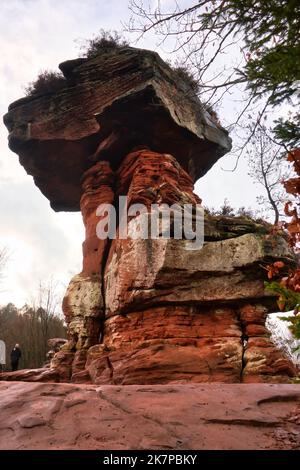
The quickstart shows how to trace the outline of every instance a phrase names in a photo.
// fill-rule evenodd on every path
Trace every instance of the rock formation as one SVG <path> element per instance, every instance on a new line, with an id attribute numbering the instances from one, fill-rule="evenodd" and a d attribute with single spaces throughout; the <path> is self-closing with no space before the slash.
<path id="1" fill-rule="evenodd" d="M 52 338 L 47 341 L 47 343 L 49 348 L 50 348 L 46 355 L 46 361 L 43 366 L 46 367 L 50 367 L 50 363 L 54 356 L 61 348 L 63 346 L 67 343 L 67 340 L 63 338 Z"/>
<path id="2" fill-rule="evenodd" d="M 266 316 L 275 306 L 274 298 L 264 291 L 265 265 L 280 258 L 288 266 L 294 263 L 293 255 L 284 239 L 278 235 L 269 235 L 267 227 L 244 218 L 205 216 L 204 247 L 190 252 L 188 236 L 178 239 L 170 228 L 170 238 L 135 239 L 132 235 L 136 227 L 149 220 L 151 204 L 176 205 L 181 211 L 186 203 L 195 208 L 201 201 L 193 192 L 193 183 L 208 171 L 215 162 L 232 147 L 226 131 L 217 124 L 195 96 L 189 84 L 183 81 L 153 52 L 126 47 L 103 53 L 92 59 L 79 59 L 59 65 L 66 78 L 65 86 L 58 92 L 26 97 L 12 104 L 3 120 L 9 131 L 9 147 L 19 155 L 21 163 L 55 210 L 81 211 L 86 232 L 83 248 L 83 269 L 71 281 L 63 302 L 63 309 L 68 325 L 68 342 L 53 358 L 50 372 L 56 380 L 102 384 L 159 384 L 185 382 L 285 382 L 296 373 L 294 367 L 271 342 L 264 325 Z M 112 204 L 117 214 L 123 216 L 118 196 L 126 196 L 129 210 L 135 204 L 143 204 L 147 209 L 147 213 L 131 215 L 126 221 L 129 237 L 99 239 L 97 225 L 105 219 L 110 224 L 111 214 L 99 214 L 96 209 L 103 204 Z"/>

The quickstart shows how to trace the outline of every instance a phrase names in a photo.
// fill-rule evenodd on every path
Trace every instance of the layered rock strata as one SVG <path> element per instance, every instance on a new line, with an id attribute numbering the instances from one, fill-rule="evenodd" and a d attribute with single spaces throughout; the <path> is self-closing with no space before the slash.
<path id="1" fill-rule="evenodd" d="M 53 358 L 50 371 L 44 375 L 48 379 L 52 373 L 53 380 L 107 384 L 144 384 L 190 382 L 287 382 L 296 374 L 295 368 L 271 343 L 264 325 L 266 314 L 275 309 L 275 299 L 264 291 L 265 265 L 279 259 L 288 267 L 294 263 L 294 256 L 282 235 L 270 235 L 268 227 L 243 218 L 214 217 L 206 215 L 204 219 L 204 246 L 191 249 L 190 235 L 194 232 L 200 200 L 193 192 L 194 181 L 206 172 L 231 146 L 229 136 L 207 113 L 189 86 L 184 82 L 153 52 L 124 48 L 110 53 L 106 52 L 91 60 L 84 59 L 60 64 L 66 79 L 64 88 L 56 93 L 25 98 L 13 104 L 4 119 L 10 132 L 9 139 L 10 147 L 19 154 L 21 163 L 56 210 L 81 210 L 86 231 L 83 247 L 83 269 L 71 281 L 63 302 L 63 309 L 68 327 L 68 342 Z M 163 212 L 167 207 L 173 207 L 168 226 L 158 223 L 158 236 L 136 237 L 137 231 L 151 226 L 153 204 Z M 176 223 L 188 205 L 194 214 L 188 231 L 176 229 Z M 114 227 L 116 237 L 99 238 L 98 225 Z M 127 198 L 126 211 L 120 202 L 120 196 Z M 141 203 L 146 211 L 137 210 Z M 6 379 L 13 379 L 13 375 L 6 374 Z M 112 207 L 111 211 L 98 208 Z"/>

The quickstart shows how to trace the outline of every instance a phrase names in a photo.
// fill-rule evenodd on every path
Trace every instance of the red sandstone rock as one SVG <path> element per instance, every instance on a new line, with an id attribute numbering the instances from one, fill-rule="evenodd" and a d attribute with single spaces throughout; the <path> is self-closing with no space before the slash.
<path id="1" fill-rule="evenodd" d="M 43 367 L 50 367 L 50 362 L 56 353 L 67 343 L 67 339 L 63 338 L 51 338 L 47 341 L 48 347 L 52 348 L 47 352 L 46 356 L 46 360 L 43 365 Z"/>
<path id="2" fill-rule="evenodd" d="M 265 323 L 265 319 L 268 312 L 267 308 L 261 305 L 255 305 L 247 304 L 240 309 L 240 316 L 242 324 L 246 327 L 253 324 L 260 325 L 264 325 Z"/>
<path id="3" fill-rule="evenodd" d="M 58 92 L 26 98 L 12 104 L 4 120 L 10 132 L 9 141 L 11 149 L 19 154 L 21 163 L 56 210 L 81 210 L 86 231 L 83 246 L 83 270 L 71 280 L 63 302 L 63 309 L 68 327 L 68 343 L 53 357 L 48 375 L 23 371 L 19 380 L 48 379 L 53 368 L 59 381 L 90 382 L 101 384 L 142 384 L 192 382 L 288 381 L 296 372 L 294 366 L 271 344 L 264 326 L 266 313 L 274 307 L 274 297 L 264 289 L 265 272 L 264 265 L 279 258 L 287 266 L 294 264 L 293 254 L 282 236 L 266 236 L 267 228 L 244 219 L 205 218 L 205 245 L 190 252 L 191 244 L 185 232 L 183 239 L 176 239 L 172 216 L 169 239 L 135 239 L 134 235 L 142 223 L 150 224 L 150 205 L 177 205 L 179 213 L 184 204 L 196 205 L 201 201 L 193 192 L 193 185 L 231 146 L 227 132 L 214 123 L 190 88 L 154 53 L 131 48 L 122 48 L 114 52 L 104 52 L 95 58 L 70 61 L 60 66 L 66 77 L 66 86 Z M 130 215 L 127 226 L 129 237 L 111 241 L 98 239 L 96 226 L 106 216 L 97 214 L 97 208 L 102 204 L 112 204 L 118 213 L 118 198 L 127 195 L 129 210 L 135 204 L 144 204 L 149 212 Z M 159 233 L 165 233 L 166 229 L 162 222 Z"/>
<path id="4" fill-rule="evenodd" d="M 250 337 L 268 337 L 271 335 L 268 331 L 265 326 L 266 318 L 269 309 L 262 305 L 256 304 L 257 305 L 246 304 L 240 309 L 239 314 L 240 321 L 244 339 L 248 339 Z"/>
<path id="5" fill-rule="evenodd" d="M 275 260 L 279 257 L 286 260 L 287 265 L 291 262 L 292 256 L 287 244 L 284 240 L 277 238 L 278 246 L 274 251 L 270 250 L 269 245 L 264 236 L 250 233 L 238 237 L 216 242 L 207 242 L 203 248 L 191 251 L 186 250 L 186 240 L 163 239 L 115 240 L 111 247 L 105 270 L 106 310 L 107 315 L 137 310 L 141 310 L 142 305 L 148 308 L 152 305 L 178 303 L 185 305 L 202 304 L 208 302 L 231 302 L 237 309 L 243 300 L 254 299 L 261 303 L 262 299 L 267 300 L 269 294 L 264 290 L 265 270 L 261 267 L 269 257 Z"/>
<path id="6" fill-rule="evenodd" d="M 103 256 L 109 239 L 101 240 L 97 237 L 96 228 L 97 224 L 102 220 L 96 213 L 97 209 L 101 204 L 113 204 L 115 195 L 114 192 L 114 174 L 108 162 L 104 161 L 96 164 L 83 174 L 82 181 L 82 187 L 83 193 L 80 202 L 81 211 L 86 231 L 85 240 L 83 247 L 83 267 L 82 274 L 89 276 L 101 276 L 101 273 L 104 268 L 103 264 Z"/>
<path id="7" fill-rule="evenodd" d="M 25 369 L 12 372 L 6 372 L 0 373 L 0 381 L 13 381 L 36 382 L 59 382 L 60 375 L 58 371 L 54 369 L 44 368 L 37 369 Z"/>
<path id="8" fill-rule="evenodd" d="M 116 315 L 106 320 L 105 325 L 105 345 L 118 349 L 123 344 L 129 344 L 138 343 L 141 339 L 145 340 L 170 339 L 178 339 L 189 340 L 194 343 L 201 338 L 236 337 L 241 338 L 241 331 L 237 315 L 231 308 L 221 308 L 217 309 L 192 306 L 189 307 L 169 306 L 164 307 L 155 307 L 149 310 L 138 312 L 134 312 L 128 315 Z"/>
<path id="9" fill-rule="evenodd" d="M 55 384 L 33 384 L 13 382 L 0 382 L 0 450 L 46 449 L 91 450 L 159 449 L 166 450 L 198 449 L 203 450 L 245 450 L 300 449 L 300 393 L 298 385 L 269 385 L 265 384 L 231 385 L 226 384 L 131 386 L 103 386 Z"/>
<path id="10" fill-rule="evenodd" d="M 99 341 L 101 330 L 101 320 L 104 314 L 103 296 L 102 289 L 102 272 L 104 269 L 104 256 L 108 243 L 108 239 L 102 240 L 97 237 L 96 227 L 101 219 L 96 213 L 98 206 L 102 204 L 112 204 L 114 200 L 114 174 L 108 162 L 105 161 L 96 163 L 92 168 L 85 172 L 82 178 L 82 186 L 83 192 L 80 202 L 81 210 L 86 231 L 86 236 L 83 245 L 83 267 L 82 272 L 78 275 L 74 276 L 70 283 L 65 297 L 63 303 L 63 309 L 68 325 L 69 344 L 65 349 L 74 350 L 86 349 Z"/>
<path id="11" fill-rule="evenodd" d="M 76 351 L 72 364 L 72 375 L 81 372 L 85 367 L 86 360 L 87 354 L 87 350 L 83 349 L 81 350 Z"/>
<path id="12" fill-rule="evenodd" d="M 11 149 L 19 154 L 21 163 L 29 174 L 33 175 L 36 184 L 50 201 L 54 210 L 79 210 L 82 174 L 97 161 L 102 159 L 109 160 L 114 169 L 135 146 L 146 145 L 158 152 L 172 154 L 192 177 L 194 181 L 207 172 L 215 162 L 231 148 L 231 140 L 225 130 L 215 123 L 187 84 L 154 52 L 126 47 L 113 52 L 105 50 L 95 58 L 69 61 L 60 65 L 67 78 L 65 87 L 61 91 L 21 99 L 11 105 L 4 121 L 9 131 L 9 144 Z"/>
<path id="13" fill-rule="evenodd" d="M 196 204 L 199 200 L 192 192 L 193 182 L 173 157 L 146 150 L 139 150 L 128 155 L 115 175 L 106 161 L 97 163 L 83 175 L 82 213 L 86 229 L 86 239 L 83 252 L 83 271 L 72 279 L 63 303 L 68 329 L 69 341 L 51 362 L 51 368 L 56 369 L 60 381 L 89 382 L 100 384 L 144 384 L 188 382 L 215 382 L 234 383 L 259 380 L 288 382 L 296 374 L 296 370 L 280 351 L 276 350 L 267 337 L 264 323 L 268 308 L 261 305 L 243 304 L 247 299 L 270 302 L 264 289 L 264 270 L 261 265 L 267 260 L 281 258 L 288 264 L 292 262 L 292 254 L 285 241 L 277 235 L 271 246 L 264 234 L 248 233 L 223 240 L 206 242 L 203 248 L 191 252 L 186 249 L 186 240 L 162 239 L 116 239 L 109 245 L 108 240 L 99 240 L 96 236 L 97 215 L 96 210 L 101 203 L 112 203 L 116 195 L 128 195 L 129 204 L 142 203 L 149 209 L 152 203 Z M 142 215 L 129 220 L 129 229 Z"/>
<path id="14" fill-rule="evenodd" d="M 287 376 L 293 377 L 298 374 L 296 367 L 292 365 L 289 359 L 280 351 L 276 348 L 269 338 L 261 337 L 250 337 L 245 350 L 244 359 L 245 366 L 243 372 L 243 382 L 276 382 L 287 383 Z"/>
<path id="15" fill-rule="evenodd" d="M 65 315 L 68 326 L 68 332 L 69 342 L 64 346 L 64 350 L 74 351 L 76 349 L 87 348 L 99 340 L 101 324 L 101 317 L 103 317 L 103 303 L 101 279 L 100 275 L 96 276 L 87 276 L 82 273 L 73 277 L 69 285 L 63 301 L 63 311 Z"/>
<path id="16" fill-rule="evenodd" d="M 100 350 L 98 358 L 94 352 L 94 361 L 89 362 L 89 357 L 86 365 L 93 383 L 100 384 L 152 384 L 185 383 L 219 382 L 228 383 L 236 383 L 240 382 L 242 358 L 242 347 L 239 338 L 214 338 L 210 339 L 201 339 L 197 341 L 169 339 L 171 340 L 142 341 L 134 347 L 123 345 L 121 349 L 105 351 Z"/>
<path id="17" fill-rule="evenodd" d="M 141 150 L 128 154 L 120 166 L 117 175 L 117 195 L 128 195 L 128 206 L 135 203 L 142 203 L 149 209 L 151 204 L 161 204 L 165 203 L 169 205 L 176 203 L 182 205 L 186 203 L 195 204 L 201 202 L 198 196 L 193 193 L 193 188 L 194 184 L 191 177 L 187 174 L 172 155 L 163 154 L 147 150 Z"/>
<path id="18" fill-rule="evenodd" d="M 266 337 L 265 329 L 260 325 L 262 337 L 245 341 L 245 333 L 239 319 L 239 313 L 230 308 L 176 307 L 171 305 L 123 315 L 115 315 L 105 320 L 104 343 L 90 349 L 88 353 L 86 367 L 93 382 L 99 384 L 144 384 L 190 382 L 215 382 L 232 383 L 255 381 L 256 373 L 260 377 L 264 373 L 267 382 L 289 382 L 290 378 L 296 374 L 296 370 L 280 351 L 276 349 Z M 263 362 L 268 361 L 268 369 L 257 369 L 253 340 L 259 341 L 268 348 L 264 350 Z M 258 311 L 265 316 L 265 308 L 258 305 L 255 309 L 257 322 Z M 245 306 L 244 310 L 250 310 L 250 306 Z M 248 330 L 253 325 L 249 324 Z"/>
<path id="19" fill-rule="evenodd" d="M 57 353 L 51 361 L 50 367 L 55 370 L 61 382 L 67 382 L 70 380 L 72 373 L 72 365 L 74 358 L 74 353 L 72 352 L 62 350 Z"/>
<path id="20" fill-rule="evenodd" d="M 258 383 L 263 382 L 276 383 L 286 383 L 289 377 L 294 377 L 297 373 L 297 369 L 285 355 L 274 346 L 269 337 L 270 335 L 264 326 L 266 317 L 268 310 L 264 307 L 260 305 L 248 305 L 242 307 L 239 312 L 243 334 L 246 340 L 244 346 L 242 382 L 247 383 Z"/>

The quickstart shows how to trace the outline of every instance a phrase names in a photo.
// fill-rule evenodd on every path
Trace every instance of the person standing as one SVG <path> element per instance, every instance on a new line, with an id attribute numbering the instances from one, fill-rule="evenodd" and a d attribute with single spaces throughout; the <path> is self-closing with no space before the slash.
<path id="1" fill-rule="evenodd" d="M 21 351 L 18 343 L 17 343 L 11 352 L 11 365 L 12 371 L 17 371 L 18 369 L 19 361 L 21 357 Z"/>

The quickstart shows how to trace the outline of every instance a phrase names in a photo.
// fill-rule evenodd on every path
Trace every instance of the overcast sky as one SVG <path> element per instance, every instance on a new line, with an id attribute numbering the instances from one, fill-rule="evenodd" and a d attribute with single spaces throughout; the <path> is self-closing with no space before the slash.
<path id="1" fill-rule="evenodd" d="M 0 306 L 10 301 L 19 306 L 30 300 L 36 291 L 40 280 L 55 279 L 61 283 L 62 289 L 66 287 L 72 275 L 81 271 L 81 246 L 84 232 L 80 214 L 56 213 L 51 209 L 48 201 L 35 186 L 31 177 L 27 175 L 18 162 L 18 157 L 7 148 L 7 129 L 0 122 L 0 246 L 8 246 L 11 256 L 0 292 Z M 90 38 L 102 28 L 122 30 L 121 21 L 125 22 L 130 16 L 126 0 L 1 0 L 0 5 L 0 48 L 1 52 L 0 75 L 0 114 L 4 115 L 10 103 L 24 95 L 24 86 L 35 78 L 39 71 L 46 69 L 56 69 L 58 64 L 65 60 L 77 57 L 79 53 L 78 40 Z M 235 158 L 229 155 L 220 160 L 209 173 L 196 183 L 196 190 L 206 206 L 220 206 L 226 197 L 233 206 L 255 207 L 256 202 L 257 188 L 247 175 L 247 163 L 243 159 L 235 173 L 224 171 L 233 167 Z M 164 58 L 168 58 L 166 51 L 156 48 L 154 38 L 148 37 L 134 46 L 156 49 Z M 221 113 L 229 114 L 235 104 L 228 105 Z"/>

